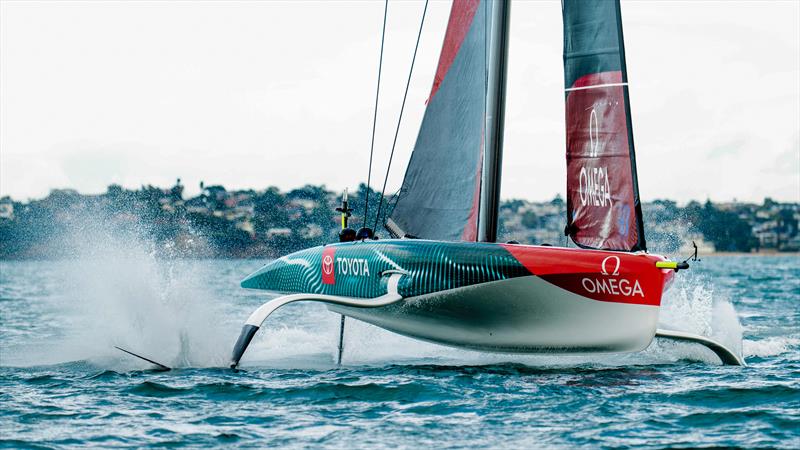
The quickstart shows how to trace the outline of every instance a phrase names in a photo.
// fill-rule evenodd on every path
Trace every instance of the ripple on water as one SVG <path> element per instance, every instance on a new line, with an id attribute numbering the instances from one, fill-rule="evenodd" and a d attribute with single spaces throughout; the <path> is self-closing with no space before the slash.
<path id="1" fill-rule="evenodd" d="M 784 385 L 768 385 L 753 387 L 722 387 L 699 389 L 668 395 L 669 402 L 700 406 L 706 408 L 743 408 L 766 404 L 773 404 L 800 403 L 800 388 Z"/>

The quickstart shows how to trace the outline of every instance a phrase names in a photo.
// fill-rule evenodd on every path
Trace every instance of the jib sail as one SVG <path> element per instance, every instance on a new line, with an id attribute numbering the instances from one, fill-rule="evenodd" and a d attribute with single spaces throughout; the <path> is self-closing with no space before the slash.
<path id="1" fill-rule="evenodd" d="M 565 93 L 566 101 L 567 217 L 566 232 L 578 246 L 600 249 L 634 251 L 646 249 L 637 180 L 619 0 L 563 0 Z"/>
<path id="2" fill-rule="evenodd" d="M 386 223 L 387 229 L 395 236 L 405 236 L 432 239 L 476 241 L 480 197 L 485 118 L 487 51 L 486 33 L 488 26 L 488 0 L 454 0 L 435 77 L 421 126 L 396 205 Z"/>

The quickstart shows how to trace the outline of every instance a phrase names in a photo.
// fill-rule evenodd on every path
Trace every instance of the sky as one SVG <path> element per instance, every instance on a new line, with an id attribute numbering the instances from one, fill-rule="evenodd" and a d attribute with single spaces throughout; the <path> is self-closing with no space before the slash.
<path id="1" fill-rule="evenodd" d="M 43 197 L 52 188 L 73 188 L 85 193 L 101 193 L 113 182 L 132 189 L 147 184 L 169 187 L 180 176 L 189 195 L 198 194 L 200 181 L 233 189 L 277 187 L 286 190 L 308 184 L 324 184 L 331 189 L 356 188 L 367 176 L 383 9 L 382 1 L 217 2 L 21 2 L 2 0 L 0 4 L 0 193 L 22 200 Z M 622 11 L 641 198 L 646 201 L 663 197 L 675 200 L 762 201 L 765 196 L 782 201 L 800 201 L 800 1 L 622 1 Z M 502 197 L 547 200 L 566 191 L 561 2 L 516 0 L 512 2 Z M 389 7 L 372 180 L 383 179 L 424 2 L 391 0 Z M 430 1 L 387 191 L 399 188 L 428 97 L 451 3 Z"/>

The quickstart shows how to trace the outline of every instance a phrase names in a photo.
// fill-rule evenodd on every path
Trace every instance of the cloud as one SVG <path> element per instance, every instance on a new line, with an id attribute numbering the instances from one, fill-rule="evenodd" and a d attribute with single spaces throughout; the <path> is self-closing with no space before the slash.
<path id="1" fill-rule="evenodd" d="M 800 138 L 795 137 L 794 142 L 783 152 L 776 157 L 772 166 L 768 168 L 765 172 L 769 174 L 788 175 L 793 177 L 797 182 L 796 186 L 799 188 L 795 191 L 798 196 L 800 196 Z"/>
<path id="2" fill-rule="evenodd" d="M 745 137 L 738 137 L 723 144 L 714 146 L 706 153 L 706 157 L 710 159 L 727 159 L 741 155 L 750 145 L 749 138 Z"/>

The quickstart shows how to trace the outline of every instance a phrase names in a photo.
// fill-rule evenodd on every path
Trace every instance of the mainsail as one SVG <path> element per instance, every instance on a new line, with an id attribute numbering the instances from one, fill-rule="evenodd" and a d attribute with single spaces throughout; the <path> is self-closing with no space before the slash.
<path id="1" fill-rule="evenodd" d="M 395 208 L 386 222 L 387 229 L 394 235 L 400 237 L 406 236 L 431 239 L 476 241 L 483 155 L 486 91 L 488 7 L 489 0 L 454 0 L 435 77 L 422 123 Z"/>
<path id="2" fill-rule="evenodd" d="M 578 246 L 592 248 L 631 251 L 645 250 L 645 241 L 637 180 L 619 0 L 563 0 L 565 90 L 566 94 L 567 222 L 566 232 Z"/>

